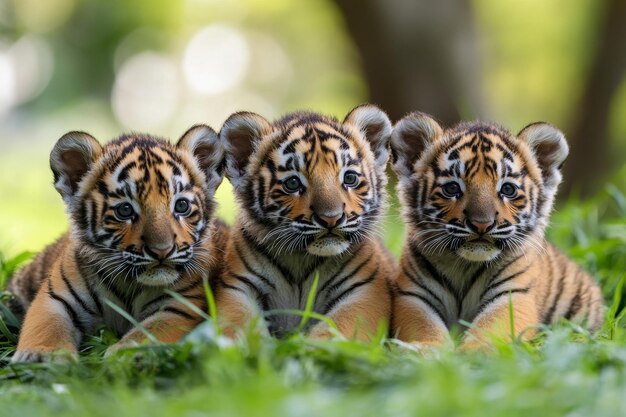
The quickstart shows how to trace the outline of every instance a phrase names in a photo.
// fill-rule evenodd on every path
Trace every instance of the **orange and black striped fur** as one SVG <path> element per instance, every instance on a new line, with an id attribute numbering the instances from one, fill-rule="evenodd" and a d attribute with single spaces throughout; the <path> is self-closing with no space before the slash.
<path id="1" fill-rule="evenodd" d="M 569 152 L 563 133 L 546 123 L 531 124 L 515 136 L 499 126 L 479 122 L 465 123 L 444 131 L 430 116 L 414 112 L 397 123 L 392 136 L 393 166 L 399 177 L 398 187 L 407 229 L 407 238 L 396 283 L 397 289 L 394 307 L 394 331 L 400 339 L 425 346 L 442 344 L 449 339 L 449 329 L 462 320 L 473 324 L 464 336 L 462 348 L 487 347 L 489 335 L 511 336 L 509 310 L 512 306 L 514 335 L 531 336 L 536 325 L 554 323 L 562 318 L 584 321 L 591 330 L 599 329 L 603 320 L 603 300 L 599 287 L 591 277 L 543 238 L 561 175 L 560 168 Z"/>
<path id="2" fill-rule="evenodd" d="M 374 334 L 381 323 L 387 324 L 390 314 L 390 295 L 387 281 L 395 271 L 393 260 L 374 231 L 386 206 L 385 185 L 387 181 L 385 171 L 391 127 L 388 117 L 374 105 L 356 107 L 342 122 L 314 113 L 293 113 L 271 124 L 261 116 L 251 113 L 236 113 L 227 120 L 220 133 L 227 147 L 227 174 L 233 185 L 240 210 L 226 252 L 226 269 L 216 290 L 216 300 L 218 315 L 231 336 L 237 334 L 236 329 L 246 327 L 256 316 L 263 316 L 271 334 L 280 336 L 295 329 L 302 318 L 296 315 L 267 313 L 271 310 L 304 309 L 315 275 L 320 274 L 313 311 L 331 318 L 344 336 L 365 339 Z M 311 337 L 328 338 L 332 333 L 326 323 L 312 320 L 308 330 Z"/>
<path id="3" fill-rule="evenodd" d="M 220 272 L 228 231 L 225 226 L 214 221 L 215 204 L 213 195 L 223 176 L 224 150 L 216 133 L 206 125 L 192 127 L 174 146 L 161 139 L 139 134 L 125 135 L 103 147 L 92 137 L 82 132 L 70 132 L 59 140 L 52 151 L 50 160 L 56 188 L 63 197 L 70 220 L 70 230 L 14 276 L 8 287 L 14 295 L 12 306 L 15 311 L 26 311 L 14 362 L 48 360 L 59 349 L 74 357 L 85 334 L 92 334 L 101 324 L 113 329 L 123 337 L 110 351 L 143 341 L 144 335 L 107 303 L 114 303 L 136 319 L 158 339 L 165 342 L 177 341 L 200 321 L 200 316 L 187 304 L 179 302 L 163 291 L 167 289 L 177 292 L 199 308 L 207 311 L 202 278 L 214 279 Z"/>

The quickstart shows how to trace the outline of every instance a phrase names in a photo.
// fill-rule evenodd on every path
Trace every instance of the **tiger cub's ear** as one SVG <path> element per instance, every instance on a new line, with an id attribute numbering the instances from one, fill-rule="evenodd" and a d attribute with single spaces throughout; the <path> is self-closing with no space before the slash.
<path id="1" fill-rule="evenodd" d="M 342 124 L 349 124 L 355 126 L 364 136 L 369 143 L 374 154 L 377 167 L 382 168 L 386 166 L 389 156 L 389 143 L 392 131 L 392 125 L 386 113 L 374 105 L 368 104 L 363 104 L 351 110 L 345 118 Z"/>
<path id="2" fill-rule="evenodd" d="M 94 161 L 98 159 L 102 153 L 102 147 L 96 139 L 90 135 L 84 132 L 73 131 L 66 134 L 58 140 L 50 154 L 50 166 L 53 172 L 54 178 L 54 186 L 61 195 L 66 204 L 71 204 L 72 199 L 78 190 L 80 181 L 93 165 Z"/>
<path id="3" fill-rule="evenodd" d="M 393 129 L 391 140 L 392 157 L 393 167 L 396 172 L 400 177 L 409 176 L 413 175 L 413 167 L 415 163 L 422 155 L 425 149 L 437 140 L 442 137 L 443 131 L 440 125 L 429 115 L 419 112 L 414 112 L 409 114 L 396 123 Z"/>
<path id="4" fill-rule="evenodd" d="M 543 179 L 547 191 L 554 192 L 561 181 L 562 177 L 560 170 L 569 153 L 569 148 L 564 135 L 560 130 L 549 124 L 544 122 L 537 122 L 527 126 L 518 133 L 518 138 L 526 143 L 537 160 Z"/>
<path id="5" fill-rule="evenodd" d="M 264 118 L 257 114 L 249 112 L 240 112 L 232 115 L 226 120 L 220 132 L 219 136 L 224 142 L 226 149 L 226 175 L 231 182 L 234 188 L 238 188 L 245 174 L 251 155 L 255 150 L 264 135 L 268 134 L 272 131 L 271 124 Z"/>
<path id="6" fill-rule="evenodd" d="M 176 147 L 190 152 L 194 157 L 199 167 L 206 176 L 208 190 L 213 193 L 222 181 L 224 173 L 224 164 L 225 156 L 224 147 L 217 133 L 210 127 L 202 124 L 194 126 L 184 133 L 177 143 Z"/>

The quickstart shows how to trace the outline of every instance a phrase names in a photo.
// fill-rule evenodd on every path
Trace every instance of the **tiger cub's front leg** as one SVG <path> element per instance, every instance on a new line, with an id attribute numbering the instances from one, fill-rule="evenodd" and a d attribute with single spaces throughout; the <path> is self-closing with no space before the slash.
<path id="1" fill-rule="evenodd" d="M 65 287 L 53 285 L 59 278 L 55 276 L 51 276 L 47 283 L 42 286 L 27 312 L 22 327 L 16 352 L 12 359 L 12 363 L 25 362 L 39 362 L 51 360 L 60 361 L 65 361 L 69 358 L 76 359 L 78 354 L 77 347 L 82 339 L 85 329 L 85 318 L 78 315 L 82 313 L 81 308 L 76 305 L 73 294 Z"/>
<path id="2" fill-rule="evenodd" d="M 134 347 L 146 342 L 149 337 L 146 333 L 154 337 L 154 341 L 165 343 L 175 343 L 179 341 L 199 324 L 204 318 L 198 313 L 207 311 L 207 305 L 201 282 L 196 286 L 178 293 L 188 301 L 185 303 L 165 294 L 159 297 L 166 299 L 155 312 L 151 313 L 140 322 L 141 328 L 135 326 L 130 330 L 116 343 L 110 346 L 105 354 L 107 356 L 121 349 Z M 138 317 L 146 316 L 145 312 Z M 181 286 L 188 286 L 184 282 Z M 191 308 L 192 303 L 196 308 Z"/>
<path id="3" fill-rule="evenodd" d="M 239 331 L 244 330 L 253 322 L 255 318 L 262 317 L 262 312 L 250 291 L 240 287 L 237 281 L 231 277 L 225 276 L 220 283 L 216 293 L 216 301 L 217 315 L 224 334 L 226 336 L 232 339 L 237 339 Z M 258 296 L 263 297 L 260 293 Z"/>
<path id="4" fill-rule="evenodd" d="M 384 275 L 392 269 L 384 265 L 379 268 L 375 262 L 370 262 L 373 266 L 373 271 L 363 271 L 363 276 L 355 277 L 344 284 L 344 288 L 340 288 L 324 302 L 324 314 L 336 324 L 338 332 L 346 337 L 364 341 L 369 341 L 375 336 L 381 325 L 388 325 L 391 312 L 391 295 Z M 309 333 L 311 338 L 326 339 L 333 335 L 330 328 L 326 322 L 321 321 L 314 326 Z"/>
<path id="5" fill-rule="evenodd" d="M 490 349 L 493 345 L 489 342 L 493 339 L 510 340 L 521 336 L 525 339 L 531 338 L 535 333 L 533 326 L 540 322 L 537 307 L 534 297 L 528 293 L 521 293 L 509 292 L 510 296 L 503 296 L 497 301 L 490 305 L 473 320 L 472 327 L 465 333 L 460 349 L 463 350 Z"/>
<path id="6" fill-rule="evenodd" d="M 123 349 L 138 346 L 147 341 L 148 337 L 143 331 L 144 330 L 155 338 L 157 342 L 166 343 L 175 343 L 179 341 L 192 330 L 201 322 L 202 317 L 185 306 L 181 302 L 170 306 L 150 316 L 140 323 L 143 329 L 135 327 L 127 333 L 116 343 L 110 346 L 104 356 L 108 356 L 117 351 Z"/>
<path id="7" fill-rule="evenodd" d="M 413 292 L 398 291 L 395 298 L 393 311 L 395 335 L 394 336 L 403 341 L 407 341 L 419 350 L 425 349 L 436 348 L 444 345 L 450 341 L 448 329 L 441 319 L 435 315 L 433 310 L 427 305 Z"/>

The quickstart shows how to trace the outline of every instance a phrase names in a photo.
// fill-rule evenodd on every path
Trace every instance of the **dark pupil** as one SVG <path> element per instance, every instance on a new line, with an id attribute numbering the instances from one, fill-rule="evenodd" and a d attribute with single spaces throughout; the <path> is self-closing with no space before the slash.
<path id="1" fill-rule="evenodd" d="M 291 191 L 295 191 L 299 189 L 300 187 L 300 180 L 294 177 L 287 179 L 286 183 L 285 181 L 285 186 L 287 190 Z"/>
<path id="2" fill-rule="evenodd" d="M 514 194 L 515 190 L 513 186 L 510 184 L 505 184 L 502 186 L 502 190 L 501 190 L 504 195 L 510 195 Z"/>
<path id="3" fill-rule="evenodd" d="M 117 207 L 117 214 L 122 218 L 127 218 L 131 217 L 134 212 L 133 208 L 132 207 L 129 203 L 123 203 L 123 204 Z"/>
<path id="4" fill-rule="evenodd" d="M 189 204 L 187 200 L 181 199 L 175 203 L 175 211 L 178 213 L 184 213 L 188 210 L 189 206 Z"/>
<path id="5" fill-rule="evenodd" d="M 347 185 L 354 185 L 357 181 L 357 176 L 354 174 L 346 174 L 344 181 Z"/>
<path id="6" fill-rule="evenodd" d="M 459 194 L 460 190 L 460 187 L 455 183 L 449 183 L 444 185 L 444 191 L 449 195 L 455 195 Z"/>

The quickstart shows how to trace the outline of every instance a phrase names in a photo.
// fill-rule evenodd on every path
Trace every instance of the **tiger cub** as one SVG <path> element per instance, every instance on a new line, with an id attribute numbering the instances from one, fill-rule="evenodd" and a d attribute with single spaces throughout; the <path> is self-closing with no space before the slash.
<path id="1" fill-rule="evenodd" d="M 219 133 L 226 145 L 226 175 L 233 185 L 240 210 L 226 252 L 226 269 L 216 289 L 217 310 L 227 335 L 235 337 L 238 328 L 245 327 L 257 316 L 265 316 L 267 328 L 272 335 L 280 336 L 295 329 L 302 318 L 283 310 L 303 310 L 317 273 L 319 277 L 313 310 L 334 320 L 341 335 L 365 340 L 376 333 L 378 326 L 389 321 L 391 305 L 387 279 L 395 273 L 394 262 L 374 231 L 386 206 L 386 167 L 391 124 L 386 114 L 375 106 L 363 105 L 351 111 L 343 122 L 314 113 L 292 113 L 273 123 L 256 114 L 244 112 L 231 115 Z M 306 330 L 314 338 L 329 338 L 333 332 L 326 322 L 311 320 Z"/>
<path id="2" fill-rule="evenodd" d="M 100 325 L 107 325 L 124 337 L 108 351 L 142 342 L 146 336 L 107 303 L 113 303 L 136 319 L 161 342 L 176 342 L 202 319 L 197 312 L 163 291 L 167 289 L 175 291 L 202 310 L 206 310 L 202 270 L 213 280 L 219 275 L 228 231 L 225 226 L 213 220 L 216 205 L 213 196 L 223 177 L 224 153 L 217 134 L 208 126 L 198 125 L 186 132 L 175 147 L 159 138 L 138 134 L 125 135 L 102 147 L 90 134 L 71 132 L 59 139 L 51 153 L 50 161 L 55 187 L 63 197 L 70 220 L 70 230 L 13 277 L 8 288 L 14 295 L 12 310 L 26 313 L 13 362 L 50 360 L 56 351 L 62 350 L 67 354 L 56 357 L 62 360 L 75 356 L 85 334 L 93 334 Z"/>
<path id="3" fill-rule="evenodd" d="M 512 334 L 530 336 L 533 326 L 555 322 L 562 318 L 581 321 L 584 317 L 590 330 L 597 330 L 603 322 L 603 299 L 597 283 L 543 237 L 561 176 L 560 168 L 568 154 L 568 146 L 562 133 L 547 123 L 532 123 L 515 136 L 501 127 L 480 122 L 463 123 L 445 131 L 428 115 L 414 112 L 398 122 L 392 136 L 393 167 L 399 178 L 398 188 L 407 229 L 407 237 L 402 257 L 394 306 L 394 331 L 401 340 L 415 342 L 419 346 L 439 345 L 448 340 L 448 330 L 462 320 L 472 324 L 464 336 L 462 348 L 467 349 L 489 346 L 487 335 L 508 336 Z M 509 305 L 512 309 L 513 330 L 510 327 Z"/>

